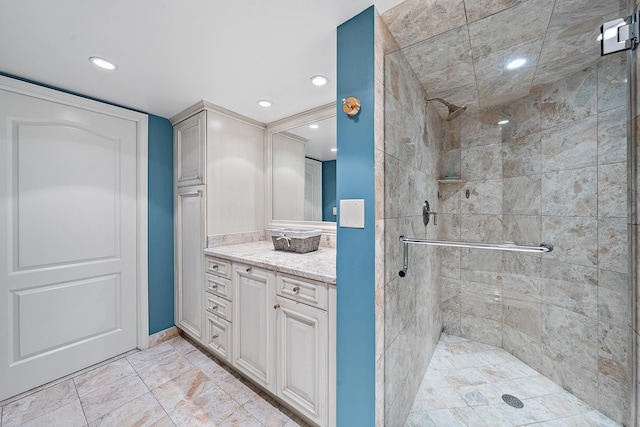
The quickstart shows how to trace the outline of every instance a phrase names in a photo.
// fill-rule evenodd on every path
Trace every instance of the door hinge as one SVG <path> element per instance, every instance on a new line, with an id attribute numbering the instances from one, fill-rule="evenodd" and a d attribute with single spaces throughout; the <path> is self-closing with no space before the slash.
<path id="1" fill-rule="evenodd" d="M 620 18 L 606 22 L 601 27 L 601 32 L 598 39 L 601 43 L 601 56 L 624 50 L 635 49 L 638 43 L 638 37 L 640 32 L 638 18 L 638 12 L 637 12 L 626 18 Z"/>

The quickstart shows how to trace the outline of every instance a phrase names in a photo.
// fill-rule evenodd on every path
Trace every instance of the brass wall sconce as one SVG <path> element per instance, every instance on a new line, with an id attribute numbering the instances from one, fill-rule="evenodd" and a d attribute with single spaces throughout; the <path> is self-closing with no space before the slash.
<path id="1" fill-rule="evenodd" d="M 360 102 L 357 98 L 353 97 L 349 97 L 347 98 L 342 100 L 343 107 L 343 111 L 349 116 L 354 116 L 358 114 L 360 110 L 361 104 L 360 106 Z"/>

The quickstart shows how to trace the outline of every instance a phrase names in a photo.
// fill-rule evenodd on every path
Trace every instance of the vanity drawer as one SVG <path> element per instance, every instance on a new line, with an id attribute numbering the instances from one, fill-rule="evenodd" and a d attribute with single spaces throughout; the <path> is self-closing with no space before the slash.
<path id="1" fill-rule="evenodd" d="M 232 317 L 232 303 L 225 299 L 213 294 L 206 292 L 206 310 L 210 313 L 218 315 L 230 321 L 231 321 Z"/>
<path id="2" fill-rule="evenodd" d="M 232 283 L 230 279 L 223 278 L 210 274 L 206 274 L 205 281 L 205 287 L 207 291 L 231 301 L 233 300 L 233 288 Z"/>
<path id="3" fill-rule="evenodd" d="M 207 314 L 207 325 L 206 346 L 217 356 L 224 360 L 231 361 L 231 353 L 232 347 L 231 343 L 232 335 L 232 323 L 218 316 L 208 313 Z"/>
<path id="4" fill-rule="evenodd" d="M 231 279 L 231 262 L 227 260 L 206 256 L 206 272 L 209 273 Z"/>
<path id="5" fill-rule="evenodd" d="M 325 310 L 327 309 L 327 284 L 308 279 L 304 279 L 282 273 L 278 273 L 276 279 L 276 294 L 292 300 L 310 305 Z"/>

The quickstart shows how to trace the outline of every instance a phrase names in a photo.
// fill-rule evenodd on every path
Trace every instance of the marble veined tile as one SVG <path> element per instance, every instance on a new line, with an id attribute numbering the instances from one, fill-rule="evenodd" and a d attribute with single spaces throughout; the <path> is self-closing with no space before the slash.
<path id="1" fill-rule="evenodd" d="M 462 178 L 475 181 L 497 179 L 502 178 L 502 165 L 501 144 L 493 144 L 484 146 L 470 147 L 462 150 L 461 155 L 461 168 Z"/>
<path id="2" fill-rule="evenodd" d="M 570 217 L 544 216 L 542 223 L 542 240 L 550 243 L 554 245 L 554 249 L 552 252 L 545 254 L 545 258 L 553 260 L 591 267 L 598 265 L 598 226 L 596 218 L 586 217 Z"/>
<path id="3" fill-rule="evenodd" d="M 238 410 L 240 406 L 227 394 L 218 387 L 204 374 L 196 370 L 192 370 L 153 390 L 152 393 L 174 422 L 178 425 L 196 425 L 207 426 L 214 425 Z"/>
<path id="4" fill-rule="evenodd" d="M 140 378 L 135 374 L 97 390 L 82 397 L 81 401 L 86 417 L 90 424 L 119 407 L 141 396 L 149 391 Z"/>
<path id="5" fill-rule="evenodd" d="M 502 201 L 504 214 L 523 215 L 539 215 L 541 211 L 542 189 L 542 181 L 540 175 L 530 175 L 526 176 L 521 176 L 503 179 L 503 196 Z"/>
<path id="6" fill-rule="evenodd" d="M 594 217 L 597 215 L 598 199 L 598 171 L 596 166 L 565 170 L 561 170 L 547 173 L 542 176 L 542 215 L 569 216 L 585 216 Z"/>
<path id="7" fill-rule="evenodd" d="M 59 407 L 70 403 L 78 399 L 77 393 L 72 380 L 68 380 L 61 383 L 22 398 L 3 407 L 2 416 L 2 426 L 17 426 L 37 418 L 54 410 Z"/>
<path id="8" fill-rule="evenodd" d="M 542 158 L 542 171 L 547 172 L 597 165 L 597 138 L 598 134 L 597 125 L 597 116 L 593 116 L 576 121 L 569 124 L 549 129 L 543 132 L 541 136 Z"/>
<path id="9" fill-rule="evenodd" d="M 618 217 L 627 218 L 627 162 L 617 162 L 598 166 L 598 217 Z"/>
<path id="10" fill-rule="evenodd" d="M 73 380 L 77 389 L 79 396 L 83 397 L 90 393 L 129 376 L 135 375 L 135 371 L 126 358 L 123 358 L 93 370 L 87 372 L 73 378 Z"/>
<path id="11" fill-rule="evenodd" d="M 619 107 L 614 109 L 604 112 L 598 114 L 598 164 L 627 161 L 627 116 L 626 107 Z"/>
<path id="12" fill-rule="evenodd" d="M 176 353 L 176 351 L 173 346 L 166 342 L 163 343 L 131 355 L 127 357 L 127 359 L 133 368 L 137 370 L 154 363 L 156 363 L 164 358 Z"/>
<path id="13" fill-rule="evenodd" d="M 287 411 L 287 413 L 277 407 L 275 402 L 265 396 L 256 396 L 242 406 L 247 410 L 247 411 L 261 422 L 264 426 L 281 426 L 287 423 L 291 419 L 290 415 L 293 415 Z"/>
<path id="14" fill-rule="evenodd" d="M 626 93 L 628 89 L 626 76 L 627 72 L 627 56 L 623 52 L 619 52 L 610 56 L 605 60 L 597 64 L 598 76 L 598 111 L 601 112 L 626 105 Z"/>
<path id="15" fill-rule="evenodd" d="M 91 426 L 102 427 L 115 427 L 129 425 L 139 427 L 147 427 L 152 426 L 168 415 L 149 391 L 141 396 L 109 412 L 100 418 L 91 423 Z"/>
<path id="16" fill-rule="evenodd" d="M 167 341 L 170 345 L 174 347 L 180 354 L 186 354 L 195 350 L 197 348 L 187 340 L 181 336 L 177 336 Z"/>
<path id="17" fill-rule="evenodd" d="M 81 427 L 88 426 L 79 400 L 75 400 L 70 403 L 61 406 L 37 418 L 22 424 L 21 427 Z M 11 424 L 1 424 L 8 426 Z"/>
<path id="18" fill-rule="evenodd" d="M 475 58 L 487 55 L 495 51 L 500 50 L 532 40 L 537 39 L 546 32 L 555 0 L 526 0 L 506 10 L 469 24 L 469 29 L 473 50 L 473 54 Z M 496 38 L 495 33 L 498 27 L 502 37 Z M 527 25 L 522 25 L 523 20 L 527 21 Z"/>
<path id="19" fill-rule="evenodd" d="M 241 407 L 229 416 L 225 418 L 215 425 L 217 427 L 263 427 L 263 424 L 261 422 L 245 409 Z"/>
<path id="20" fill-rule="evenodd" d="M 465 0 L 465 5 L 468 23 L 470 23 L 475 21 L 500 12 L 516 5 L 520 4 L 523 0 Z"/>
<path id="21" fill-rule="evenodd" d="M 257 389 L 249 382 L 239 377 L 232 374 L 230 377 L 224 380 L 215 382 L 219 387 L 233 398 L 237 402 L 242 405 L 259 395 Z"/>
<path id="22" fill-rule="evenodd" d="M 186 358 L 182 354 L 176 353 L 155 363 L 138 370 L 138 374 L 145 384 L 151 390 L 185 373 L 190 370 L 196 370 L 195 366 Z"/>
<path id="23" fill-rule="evenodd" d="M 503 167 L 503 177 L 512 177 L 537 174 L 541 172 L 542 162 L 541 139 L 540 133 L 535 133 L 503 143 L 502 157 Z"/>
<path id="24" fill-rule="evenodd" d="M 541 104 L 542 118 L 542 127 L 546 129 L 573 121 L 585 118 L 597 113 L 597 75 L 595 67 L 591 67 L 583 71 L 574 74 L 564 79 L 544 87 L 542 90 Z"/>
<path id="25" fill-rule="evenodd" d="M 457 0 L 450 1 L 444 0 L 408 0 L 381 14 L 382 18 L 401 48 L 408 46 L 460 26 L 466 24 L 466 19 L 463 0 Z"/>

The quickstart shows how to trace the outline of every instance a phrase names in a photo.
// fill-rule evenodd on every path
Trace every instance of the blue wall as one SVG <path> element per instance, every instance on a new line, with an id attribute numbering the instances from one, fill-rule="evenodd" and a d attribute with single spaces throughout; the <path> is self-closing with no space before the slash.
<path id="1" fill-rule="evenodd" d="M 336 201 L 336 160 L 330 161 L 322 161 L 322 221 L 336 221 L 336 217 L 333 213 L 333 208 L 337 206 Z"/>
<path id="2" fill-rule="evenodd" d="M 174 325 L 174 265 L 173 214 L 174 210 L 173 187 L 173 128 L 169 120 L 158 116 L 149 115 L 148 126 L 149 143 L 148 148 L 148 201 L 149 205 L 148 216 L 148 242 L 149 318 L 149 333 L 152 334 L 170 327 Z"/>
<path id="3" fill-rule="evenodd" d="M 338 27 L 337 38 L 337 100 L 352 96 L 359 99 L 362 107 L 358 115 L 350 119 L 339 107 L 337 118 L 337 143 L 339 156 L 337 164 L 337 199 L 365 199 L 365 229 L 337 228 L 337 427 L 375 426 L 375 206 L 374 161 L 374 8 L 371 7 Z"/>
<path id="4" fill-rule="evenodd" d="M 173 270 L 174 266 L 173 239 L 173 132 L 171 123 L 167 119 L 148 114 L 148 175 L 149 179 L 148 186 L 148 268 L 149 282 L 148 286 L 149 296 L 149 334 L 154 333 L 174 325 L 173 311 L 174 299 L 174 283 Z M 140 111 L 73 92 L 54 87 L 6 73 L 0 71 L 0 75 L 9 77 L 112 105 L 136 111 Z"/>

